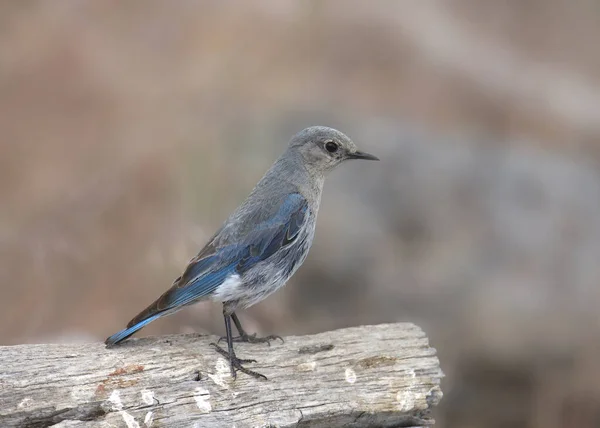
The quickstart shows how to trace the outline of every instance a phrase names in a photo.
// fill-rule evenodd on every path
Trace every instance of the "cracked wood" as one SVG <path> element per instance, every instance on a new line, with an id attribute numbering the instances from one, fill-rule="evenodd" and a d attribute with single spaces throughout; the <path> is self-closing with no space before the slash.
<path id="1" fill-rule="evenodd" d="M 312 335 L 285 338 L 285 344 L 235 344 L 240 358 L 253 358 L 259 361 L 251 366 L 268 377 L 269 381 L 262 381 L 240 374 L 235 382 L 230 379 L 228 363 L 208 345 L 217 339 L 213 336 L 181 335 L 134 339 L 108 350 L 101 343 L 56 345 L 25 345 L 0 347 L 0 427 L 124 427 L 128 428 L 189 427 L 356 427 L 420 427 L 434 424 L 429 412 L 441 399 L 440 380 L 443 375 L 438 360 L 423 331 L 413 324 L 400 323 L 349 328 Z"/>

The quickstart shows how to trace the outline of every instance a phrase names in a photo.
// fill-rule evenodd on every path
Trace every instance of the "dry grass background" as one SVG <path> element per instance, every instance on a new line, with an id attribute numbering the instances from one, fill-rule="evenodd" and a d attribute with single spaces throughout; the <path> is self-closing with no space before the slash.
<path id="1" fill-rule="evenodd" d="M 437 415 L 440 427 L 600 427 L 600 287 L 600 173 L 598 169 L 600 126 L 600 5 L 596 0 L 446 1 L 176 1 L 62 1 L 0 2 L 0 342 L 4 344 L 47 341 L 100 340 L 123 326 L 134 314 L 162 292 L 225 217 L 243 199 L 293 133 L 310 124 L 325 124 L 345 130 L 361 147 L 382 157 L 380 165 L 355 163 L 336 172 L 327 185 L 315 245 L 305 265 L 287 288 L 242 315 L 251 329 L 282 334 L 320 331 L 346 325 L 402 320 L 416 321 L 427 330 L 446 371 L 445 396 Z M 220 307 L 200 305 L 149 326 L 143 334 L 189 331 L 221 332 Z"/>

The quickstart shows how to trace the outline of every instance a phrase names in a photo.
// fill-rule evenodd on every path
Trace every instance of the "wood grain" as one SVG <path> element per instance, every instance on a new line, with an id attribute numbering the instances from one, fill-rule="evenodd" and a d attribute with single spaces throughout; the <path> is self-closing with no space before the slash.
<path id="1" fill-rule="evenodd" d="M 128 428 L 187 427 L 412 427 L 432 425 L 430 410 L 441 400 L 440 380 L 443 375 L 438 360 L 423 331 L 413 324 L 401 323 L 349 328 L 312 335 L 285 338 L 285 344 L 235 344 L 239 358 L 254 358 L 259 362 L 247 366 L 268 376 L 269 381 L 261 381 L 239 373 L 236 382 L 230 378 L 228 363 L 208 345 L 217 339 L 213 336 L 179 335 L 128 340 L 123 346 L 107 349 L 101 343 L 57 345 L 25 345 L 0 347 L 0 427 L 124 427 Z"/>

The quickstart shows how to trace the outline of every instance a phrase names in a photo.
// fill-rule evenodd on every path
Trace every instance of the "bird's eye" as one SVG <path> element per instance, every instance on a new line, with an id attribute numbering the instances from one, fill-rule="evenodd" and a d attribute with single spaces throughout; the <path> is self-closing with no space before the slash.
<path id="1" fill-rule="evenodd" d="M 332 141 L 328 141 L 325 145 L 325 149 L 330 153 L 335 153 L 338 149 L 339 148 L 337 144 L 336 143 Z"/>

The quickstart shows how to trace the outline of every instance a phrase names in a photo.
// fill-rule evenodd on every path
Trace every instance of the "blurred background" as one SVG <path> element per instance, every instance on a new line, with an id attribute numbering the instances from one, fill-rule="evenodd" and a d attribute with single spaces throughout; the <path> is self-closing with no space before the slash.
<path id="1" fill-rule="evenodd" d="M 593 0 L 303 1 L 3 1 L 0 11 L 0 344 L 104 340 L 163 292 L 281 152 L 292 134 L 309 125 L 330 125 L 347 133 L 360 147 L 383 158 L 379 164 L 355 162 L 335 171 L 326 186 L 314 247 L 304 266 L 284 290 L 240 315 L 250 332 L 302 334 L 367 323 L 412 321 L 425 329 L 447 375 L 442 385 L 445 396 L 435 414 L 439 426 L 450 428 L 508 427 L 553 428 L 600 427 L 600 48 L 600 2 Z M 202 303 L 147 327 L 142 335 L 197 331 L 222 334 L 221 307 Z"/>

